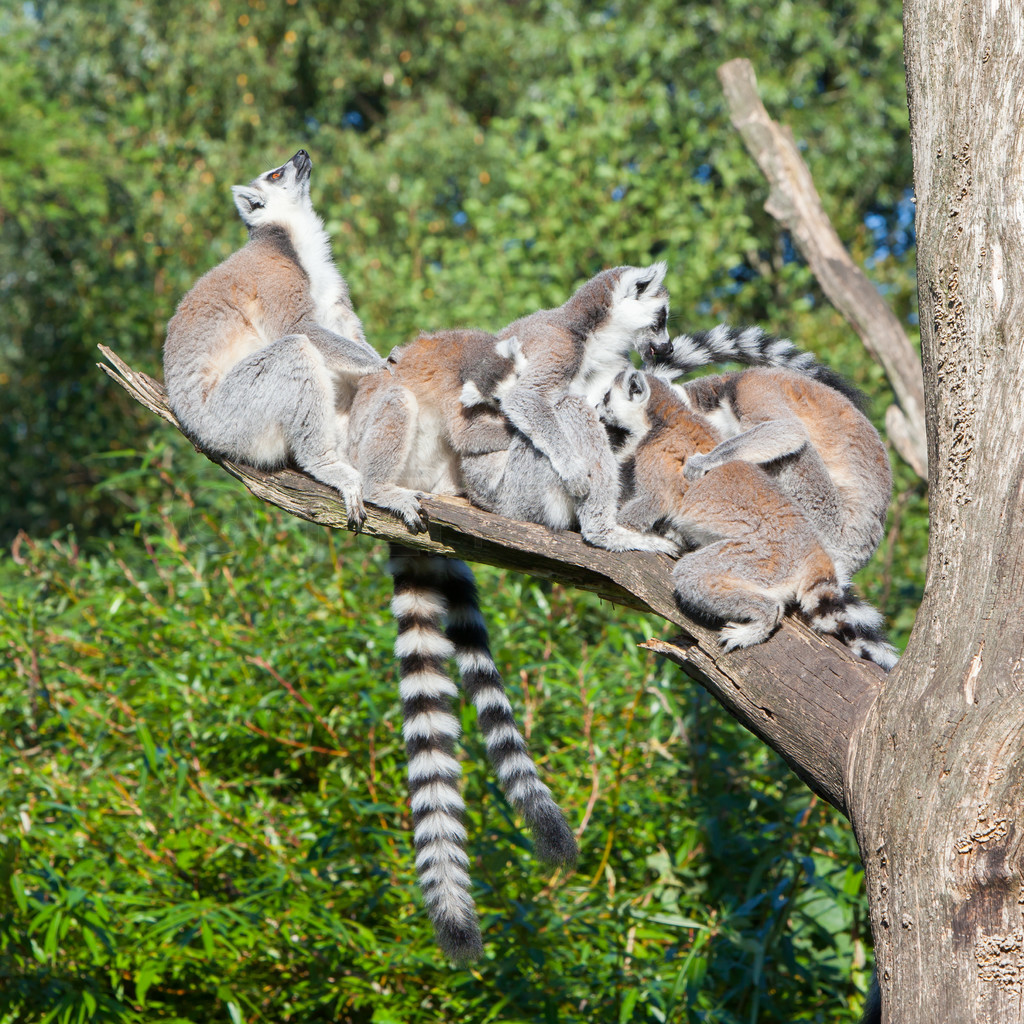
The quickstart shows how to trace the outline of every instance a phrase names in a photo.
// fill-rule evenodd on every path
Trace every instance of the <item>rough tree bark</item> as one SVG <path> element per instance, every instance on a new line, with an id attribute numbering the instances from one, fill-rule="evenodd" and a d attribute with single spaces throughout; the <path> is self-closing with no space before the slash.
<path id="1" fill-rule="evenodd" d="M 1024 220 L 1024 7 L 1006 0 L 966 5 L 944 0 L 906 0 L 906 52 L 916 190 L 919 286 L 926 399 L 903 330 L 843 249 L 821 207 L 807 170 L 788 130 L 771 121 L 760 102 L 750 62 L 733 60 L 719 70 L 734 122 L 773 187 L 766 209 L 789 229 L 826 293 L 885 367 L 906 417 L 891 408 L 885 422 L 900 453 L 921 473 L 921 415 L 927 424 L 931 511 L 930 562 L 925 598 L 906 655 L 864 721 L 852 731 L 847 807 L 864 856 L 886 1021 L 905 1023 L 1024 1020 L 1024 894 L 1020 829 L 1013 814 L 1024 796 L 1021 780 L 1022 691 L 1024 676 L 1024 542 L 1022 461 L 1024 293 L 1021 269 Z"/>
<path id="2" fill-rule="evenodd" d="M 1024 780 L 1024 199 L 1024 5 L 1012 0 L 963 3 L 952 0 L 905 0 L 905 44 L 917 202 L 917 249 L 931 495 L 930 551 L 925 595 L 906 653 L 852 739 L 847 803 L 864 860 L 886 1021 L 910 1024 L 987 1021 L 996 1024 L 1024 1020 L 1024 867 L 1022 863 Z"/>

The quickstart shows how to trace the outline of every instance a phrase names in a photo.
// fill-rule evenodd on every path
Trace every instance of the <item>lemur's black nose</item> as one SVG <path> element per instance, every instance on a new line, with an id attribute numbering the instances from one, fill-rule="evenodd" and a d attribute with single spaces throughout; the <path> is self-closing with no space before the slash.
<path id="1" fill-rule="evenodd" d="M 311 169 L 312 165 L 311 158 L 306 150 L 300 148 L 292 158 L 290 162 L 294 164 L 300 173 Z"/>
<path id="2" fill-rule="evenodd" d="M 668 359 L 672 355 L 673 349 L 673 345 L 671 339 L 659 339 L 657 340 L 649 340 L 641 352 L 641 356 L 645 362 L 655 362 Z"/>

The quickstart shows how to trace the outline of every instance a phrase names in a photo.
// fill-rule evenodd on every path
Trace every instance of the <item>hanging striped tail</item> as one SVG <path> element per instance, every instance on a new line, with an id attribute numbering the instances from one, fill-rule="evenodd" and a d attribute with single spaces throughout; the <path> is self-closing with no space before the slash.
<path id="1" fill-rule="evenodd" d="M 651 369 L 660 375 L 662 368 L 669 368 L 679 375 L 707 366 L 730 362 L 746 365 L 788 369 L 814 379 L 840 392 L 862 411 L 865 403 L 862 393 L 831 368 L 817 361 L 812 353 L 799 349 L 792 341 L 768 334 L 757 326 L 737 328 L 721 323 L 714 328 L 677 336 L 666 345 L 644 354 L 645 361 L 652 363 Z"/>
<path id="2" fill-rule="evenodd" d="M 807 623 L 815 631 L 836 637 L 856 655 L 880 666 L 889 672 L 898 662 L 899 654 L 888 641 L 883 628 L 883 619 L 880 612 L 861 598 L 849 587 L 844 590 L 832 583 L 813 588 L 799 596 L 800 609 Z"/>
<path id="3" fill-rule="evenodd" d="M 459 560 L 446 560 L 447 576 L 444 589 L 448 599 L 447 636 L 454 646 L 464 688 L 475 706 L 490 760 L 507 799 L 522 816 L 534 834 L 537 855 L 548 864 L 574 865 L 579 854 L 575 837 L 546 785 L 542 782 L 519 729 L 501 677 L 490 651 L 487 627 L 480 609 L 475 578 L 469 566 Z"/>
<path id="4" fill-rule="evenodd" d="M 459 791 L 460 768 L 453 751 L 461 728 L 451 706 L 457 691 L 445 668 L 454 651 L 453 644 L 440 629 L 447 607 L 442 588 L 446 573 L 445 558 L 417 553 L 392 544 L 388 566 L 395 587 L 391 608 L 398 624 L 395 651 L 400 667 L 400 683 L 418 875 L 426 907 L 442 951 L 453 960 L 462 961 L 478 958 L 484 950 L 475 908 L 470 892 L 469 861 L 465 848 L 464 804 Z"/>

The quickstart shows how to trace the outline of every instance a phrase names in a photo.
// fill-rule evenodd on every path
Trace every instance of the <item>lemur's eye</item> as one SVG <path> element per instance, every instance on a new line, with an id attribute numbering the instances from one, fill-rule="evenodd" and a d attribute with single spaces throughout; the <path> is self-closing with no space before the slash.
<path id="1" fill-rule="evenodd" d="M 667 317 L 668 315 L 666 307 L 662 307 L 655 320 L 653 325 L 656 330 L 660 332 L 660 331 L 664 330 L 667 324 Z"/>
<path id="2" fill-rule="evenodd" d="M 270 180 L 275 181 L 282 177 L 282 171 L 275 171 L 270 174 Z"/>

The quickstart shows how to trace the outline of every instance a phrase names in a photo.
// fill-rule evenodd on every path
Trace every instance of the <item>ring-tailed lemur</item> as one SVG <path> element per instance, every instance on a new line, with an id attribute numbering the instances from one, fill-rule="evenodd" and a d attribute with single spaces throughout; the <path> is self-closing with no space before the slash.
<path id="1" fill-rule="evenodd" d="M 201 278 L 181 301 L 169 324 L 164 349 L 164 375 L 170 404 L 183 429 L 198 446 L 214 454 L 265 468 L 281 468 L 289 458 L 313 477 L 337 489 L 344 498 L 350 527 L 358 528 L 364 519 L 360 477 L 345 457 L 347 413 L 357 381 L 385 364 L 365 340 L 362 326 L 351 305 L 347 286 L 332 260 L 329 239 L 308 195 L 312 161 L 301 149 L 288 162 L 233 190 L 236 206 L 250 233 L 247 244 Z"/>
<path id="2" fill-rule="evenodd" d="M 860 411 L 832 387 L 790 371 L 761 369 L 701 378 L 688 382 L 681 391 L 693 409 L 709 419 L 721 440 L 711 451 L 691 455 L 683 469 L 687 479 L 693 481 L 727 462 L 738 459 L 762 466 L 781 491 L 801 508 L 815 526 L 844 586 L 867 563 L 882 539 L 892 485 L 890 464 L 882 439 Z"/>
<path id="3" fill-rule="evenodd" d="M 678 548 L 666 538 L 622 527 L 617 520 L 619 480 L 618 466 L 594 407 L 618 371 L 629 364 L 629 352 L 667 340 L 668 295 L 663 286 L 665 263 L 644 267 L 619 267 L 601 272 L 580 287 L 566 303 L 555 309 L 538 311 L 510 324 L 499 335 L 507 344 L 515 337 L 521 360 L 513 382 L 504 381 L 500 390 L 461 395 L 466 406 L 496 402 L 516 431 L 505 458 L 467 455 L 460 461 L 467 493 L 473 503 L 500 514 L 562 530 L 577 526 L 586 541 L 612 551 L 643 550 L 675 554 Z"/>
<path id="4" fill-rule="evenodd" d="M 599 407 L 602 420 L 612 431 L 617 454 L 632 485 L 632 494 L 622 509 L 622 520 L 639 529 L 652 529 L 661 522 L 693 550 L 681 556 L 672 572 L 677 596 L 684 609 L 727 623 L 721 634 L 726 650 L 758 643 L 770 636 L 789 606 L 795 603 L 813 629 L 837 637 L 857 654 L 889 670 L 897 657 L 880 630 L 881 615 L 849 590 L 815 526 L 803 510 L 800 498 L 832 508 L 835 516 L 842 516 L 841 505 L 827 505 L 835 493 L 827 474 L 815 469 L 806 478 L 807 493 L 787 496 L 758 464 L 738 458 L 716 465 L 715 471 L 689 478 L 683 468 L 694 454 L 713 450 L 722 438 L 710 419 L 694 410 L 683 394 L 660 378 L 631 368 L 617 377 Z M 828 409 L 841 400 L 863 422 L 848 420 L 861 430 L 863 439 L 876 434 L 865 418 L 827 386 L 784 370 L 749 370 L 735 376 L 782 375 Z M 861 546 L 853 545 L 847 564 L 863 556 Z M 841 529 L 831 533 L 837 549 L 844 550 Z M 796 492 L 799 477 L 795 474 L 789 480 Z"/>
<path id="5" fill-rule="evenodd" d="M 757 327 L 736 330 L 723 325 L 712 330 L 674 339 L 669 346 L 653 347 L 642 354 L 655 374 L 676 376 L 715 361 L 727 360 L 755 364 L 765 369 L 697 378 L 681 386 L 680 395 L 711 423 L 721 443 L 709 451 L 692 455 L 683 470 L 690 481 L 729 460 L 742 459 L 762 466 L 777 484 L 811 519 L 844 584 L 869 560 L 881 541 L 892 485 L 891 471 L 884 443 L 862 412 L 865 397 L 844 378 L 786 340 L 767 335 Z"/>
<path id="6" fill-rule="evenodd" d="M 571 865 L 578 855 L 575 838 L 530 757 L 491 653 L 472 572 L 466 563 L 393 545 L 389 567 L 394 583 L 393 612 L 399 625 L 395 649 L 398 656 L 418 871 L 425 903 L 443 951 L 457 961 L 478 957 L 483 946 L 472 898 L 454 747 L 460 729 L 450 707 L 456 691 L 444 668 L 454 655 L 464 688 L 474 705 L 491 764 L 508 799 L 534 832 L 537 855 L 549 863 Z M 460 490 L 459 459 L 463 455 L 503 457 L 512 434 L 499 412 L 483 407 L 465 409 L 459 398 L 464 392 L 493 391 L 514 374 L 515 363 L 509 345 L 482 331 L 454 330 L 422 335 L 389 357 L 389 370 L 363 379 L 356 393 L 350 424 L 350 453 L 365 482 L 367 500 L 396 512 L 414 534 L 426 528 L 421 491 L 453 495 Z"/>

